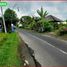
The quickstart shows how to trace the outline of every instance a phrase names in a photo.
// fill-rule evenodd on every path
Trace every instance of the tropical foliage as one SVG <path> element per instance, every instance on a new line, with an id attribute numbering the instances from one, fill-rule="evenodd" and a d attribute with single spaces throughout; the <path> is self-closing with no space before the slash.
<path id="1" fill-rule="evenodd" d="M 67 24 L 61 24 L 63 23 L 58 24 L 58 22 L 52 22 L 51 20 L 47 20 L 46 17 L 48 16 L 48 12 L 43 10 L 42 6 L 41 9 L 38 9 L 37 12 L 39 16 L 40 17 L 34 17 L 26 16 L 22 16 L 20 20 L 22 24 L 23 28 L 37 31 L 38 32 L 48 32 L 52 31 L 57 30 L 58 35 L 60 35 L 67 34 Z M 67 20 L 66 21 L 67 23 Z"/>
<path id="2" fill-rule="evenodd" d="M 21 21 L 23 25 L 23 28 L 34 30 L 40 32 L 51 31 L 53 28 L 52 24 L 47 20 L 45 18 L 48 14 L 48 12 L 43 10 L 42 6 L 40 10 L 37 10 L 37 12 L 40 17 L 39 18 L 37 17 L 24 16 L 21 17 Z"/>
<path id="3" fill-rule="evenodd" d="M 8 10 L 7 8 L 4 14 L 5 21 L 7 29 L 7 32 L 11 32 L 11 23 L 15 25 L 16 25 L 16 24 L 18 21 L 17 15 L 16 15 L 15 11 L 12 10 L 8 8 Z"/>
<path id="4" fill-rule="evenodd" d="M 60 35 L 62 35 L 67 34 L 67 24 L 63 24 L 62 27 L 61 25 L 57 31 L 57 34 Z"/>

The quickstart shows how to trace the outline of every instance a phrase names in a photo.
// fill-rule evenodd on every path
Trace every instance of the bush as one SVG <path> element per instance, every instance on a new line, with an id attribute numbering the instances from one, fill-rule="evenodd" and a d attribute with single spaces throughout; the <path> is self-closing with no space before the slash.
<path id="1" fill-rule="evenodd" d="M 35 26 L 35 22 L 31 22 L 28 26 L 27 28 L 31 30 L 33 30 L 34 26 Z"/>
<path id="2" fill-rule="evenodd" d="M 65 34 L 67 34 L 67 27 L 64 26 L 60 28 L 59 29 L 57 32 L 57 34 L 61 36 Z"/>
<path id="3" fill-rule="evenodd" d="M 53 30 L 53 26 L 48 22 L 47 21 L 44 25 L 45 32 L 46 31 L 48 31 L 49 32 Z"/>
<path id="4" fill-rule="evenodd" d="M 60 31 L 60 35 L 62 35 L 67 34 L 67 28 L 65 28 Z"/>
<path id="5" fill-rule="evenodd" d="M 43 19 L 39 21 L 40 25 L 38 31 L 41 32 L 49 32 L 53 30 L 53 26 L 48 20 L 44 19 Z"/>
<path id="6" fill-rule="evenodd" d="M 49 32 L 53 30 L 53 25 L 48 21 L 46 20 L 43 22 L 44 32 Z"/>

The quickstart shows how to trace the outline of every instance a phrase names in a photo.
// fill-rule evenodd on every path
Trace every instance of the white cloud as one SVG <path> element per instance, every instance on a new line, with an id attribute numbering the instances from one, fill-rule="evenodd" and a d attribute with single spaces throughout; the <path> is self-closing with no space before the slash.
<path id="1" fill-rule="evenodd" d="M 53 6 L 54 7 L 50 6 L 43 6 L 44 11 L 47 10 L 49 14 L 56 16 L 60 18 L 62 18 L 62 14 L 61 16 L 60 11 L 57 7 Z M 39 16 L 38 15 L 36 11 L 36 9 L 40 9 L 42 7 L 40 6 L 36 6 L 34 4 L 31 10 L 32 12 L 35 16 Z"/>
<path id="2" fill-rule="evenodd" d="M 27 15 L 29 15 L 27 13 L 23 13 L 19 11 L 15 10 L 18 18 L 20 19 L 22 16 Z"/>
<path id="3" fill-rule="evenodd" d="M 37 9 L 40 9 L 42 5 L 44 9 L 44 11 L 47 10 L 49 14 L 53 15 L 62 19 L 66 18 L 64 19 L 66 19 L 67 15 L 66 17 L 67 11 L 67 6 L 65 2 L 57 1 L 51 1 L 49 2 L 21 2 L 23 3 L 18 2 L 17 1 L 18 5 L 16 5 L 20 7 L 20 11 L 18 13 L 18 11 L 15 7 L 15 10 L 19 18 L 24 15 L 29 15 L 38 16 L 37 11 Z M 6 6 L 12 8 L 12 6 L 16 3 L 11 2 L 13 3 L 9 3 L 9 6 Z M 5 8 L 4 11 L 6 8 L 5 6 Z M 22 10 L 22 8 L 23 8 L 23 9 Z"/>

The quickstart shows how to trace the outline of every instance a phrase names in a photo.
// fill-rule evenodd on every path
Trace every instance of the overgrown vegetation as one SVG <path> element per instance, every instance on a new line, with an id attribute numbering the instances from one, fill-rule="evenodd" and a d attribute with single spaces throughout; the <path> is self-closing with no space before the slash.
<path id="1" fill-rule="evenodd" d="M 67 24 L 63 24 L 60 22 L 58 21 L 60 21 L 61 20 L 57 21 L 51 20 L 47 20 L 46 17 L 48 14 L 48 12 L 43 10 L 42 6 L 40 10 L 37 10 L 37 14 L 38 12 L 39 17 L 34 17 L 26 16 L 22 16 L 20 20 L 22 24 L 22 28 L 32 30 L 34 30 L 38 32 L 54 32 L 55 31 L 57 35 L 62 35 L 67 34 Z M 58 22 L 59 22 L 59 23 L 61 24 L 58 24 Z M 55 16 L 54 18 L 56 19 Z M 66 21 L 67 23 L 67 20 Z M 52 23 L 52 21 L 53 21 L 53 22 Z"/>
<path id="2" fill-rule="evenodd" d="M 40 10 L 37 10 L 37 12 L 40 17 L 39 18 L 35 17 L 26 16 L 22 16 L 22 18 L 20 19 L 23 26 L 23 28 L 33 30 L 40 32 L 52 31 L 53 29 L 53 25 L 49 22 L 50 21 L 45 19 L 45 18 L 48 14 L 48 12 L 43 10 L 42 6 Z"/>
<path id="3" fill-rule="evenodd" d="M 67 34 L 67 24 L 62 24 L 57 31 L 57 35 L 61 35 L 59 36 Z"/>
<path id="4" fill-rule="evenodd" d="M 19 66 L 23 65 L 19 56 L 18 50 L 19 40 L 18 35 L 15 33 L 8 34 L 0 33 L 0 67 L 2 66 L 9 67 L 15 67 L 13 66 L 17 67 L 21 67 Z"/>

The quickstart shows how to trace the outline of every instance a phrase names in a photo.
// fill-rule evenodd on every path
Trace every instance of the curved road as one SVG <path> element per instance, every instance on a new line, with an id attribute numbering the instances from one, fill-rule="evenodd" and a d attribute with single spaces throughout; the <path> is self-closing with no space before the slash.
<path id="1" fill-rule="evenodd" d="M 44 35 L 44 36 L 36 33 L 23 30 L 21 31 L 19 31 L 21 38 L 26 42 L 24 43 L 28 44 L 28 46 L 34 50 L 36 60 L 43 66 L 41 67 L 45 66 L 49 66 L 51 67 L 58 66 L 64 66 L 62 67 L 66 66 L 67 67 L 67 42 L 60 40 L 59 39 Z"/>

